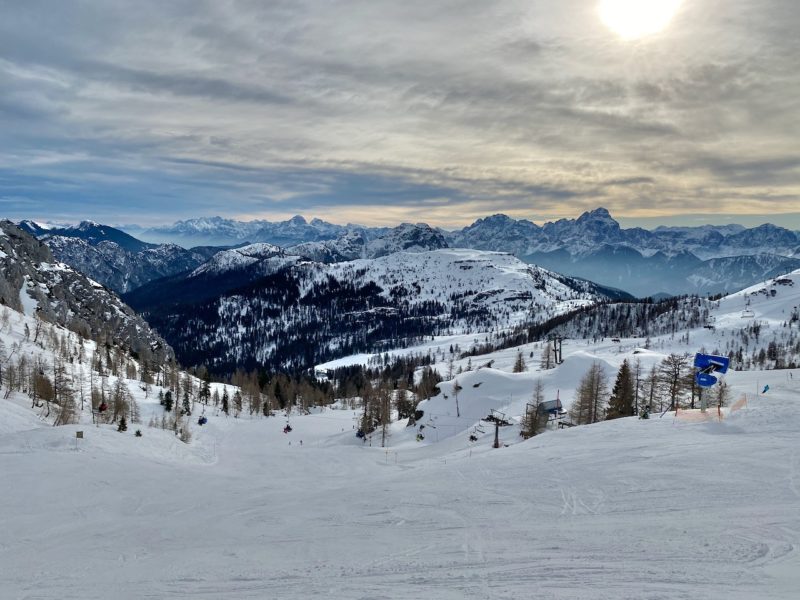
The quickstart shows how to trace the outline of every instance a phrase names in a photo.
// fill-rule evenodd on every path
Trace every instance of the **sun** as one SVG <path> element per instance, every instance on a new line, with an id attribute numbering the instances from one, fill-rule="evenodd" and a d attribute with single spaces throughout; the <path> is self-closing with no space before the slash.
<path id="1" fill-rule="evenodd" d="M 598 7 L 599 14 L 604 24 L 624 39 L 631 40 L 654 34 L 659 32 L 666 28 L 682 4 L 682 0 L 601 0 Z"/>

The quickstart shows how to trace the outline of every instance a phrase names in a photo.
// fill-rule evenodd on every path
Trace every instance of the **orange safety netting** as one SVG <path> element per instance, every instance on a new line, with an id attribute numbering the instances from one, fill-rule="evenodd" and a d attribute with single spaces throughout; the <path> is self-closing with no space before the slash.
<path id="1" fill-rule="evenodd" d="M 684 422 L 694 422 L 698 423 L 703 422 L 720 421 L 747 406 L 747 399 L 745 393 L 729 408 L 722 408 L 714 406 L 709 406 L 705 412 L 699 409 L 677 409 L 675 416 L 676 420 Z"/>
<path id="2" fill-rule="evenodd" d="M 716 407 L 710 407 L 704 412 L 699 409 L 677 409 L 675 416 L 676 420 L 684 422 L 702 422 L 721 421 L 724 417 L 724 412 Z"/>
<path id="3" fill-rule="evenodd" d="M 731 414 L 746 407 L 747 407 L 747 399 L 746 394 L 742 394 L 741 398 L 735 403 L 731 406 L 730 411 Z"/>

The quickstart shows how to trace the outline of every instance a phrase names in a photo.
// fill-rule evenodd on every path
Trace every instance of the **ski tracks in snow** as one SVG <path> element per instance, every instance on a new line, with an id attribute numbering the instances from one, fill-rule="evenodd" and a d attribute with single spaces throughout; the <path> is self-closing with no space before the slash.
<path id="1" fill-rule="evenodd" d="M 583 495 L 574 488 L 565 488 L 561 487 L 560 492 L 563 504 L 561 511 L 561 517 L 568 514 L 575 515 L 587 514 L 596 515 L 604 504 L 606 497 L 603 491 L 598 489 L 586 492 L 586 494 L 593 496 L 588 502 L 584 500 L 585 495 Z"/>

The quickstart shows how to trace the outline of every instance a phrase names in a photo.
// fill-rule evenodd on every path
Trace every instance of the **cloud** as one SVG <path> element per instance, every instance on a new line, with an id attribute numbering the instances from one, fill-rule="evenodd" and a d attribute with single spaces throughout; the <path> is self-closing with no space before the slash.
<path id="1" fill-rule="evenodd" d="M 212 214 L 274 216 L 299 213 L 337 218 L 337 213 L 368 223 L 394 218 L 448 225 L 496 211 L 540 220 L 572 215 L 602 204 L 621 217 L 706 212 L 710 201 L 726 212 L 794 212 L 800 204 L 800 172 L 796 142 L 800 133 L 800 78 L 794 61 L 800 50 L 794 26 L 800 19 L 800 6 L 789 0 L 687 2 L 667 32 L 632 44 L 617 39 L 600 24 L 592 0 L 525 2 L 342 0 L 331 4 L 314 1 L 144 1 L 135 5 L 119 0 L 60 3 L 32 0 L 4 6 L 0 33 L 0 207 L 11 217 L 113 218 L 117 221 L 150 222 Z"/>

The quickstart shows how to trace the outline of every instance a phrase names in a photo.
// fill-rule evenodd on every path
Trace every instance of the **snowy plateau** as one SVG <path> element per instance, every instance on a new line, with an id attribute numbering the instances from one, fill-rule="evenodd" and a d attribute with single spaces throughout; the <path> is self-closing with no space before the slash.
<path id="1" fill-rule="evenodd" d="M 519 425 L 536 380 L 542 381 L 548 400 L 557 394 L 568 409 L 583 374 L 597 363 L 611 376 L 625 359 L 655 366 L 668 355 L 724 348 L 730 342 L 748 337 L 748 355 L 797 331 L 800 271 L 709 303 L 713 327 L 700 326 L 650 338 L 566 339 L 563 365 L 539 371 L 530 359 L 527 371 L 512 373 L 516 357 L 540 353 L 540 342 L 450 361 L 446 348 L 455 341 L 466 349 L 480 340 L 475 335 L 435 339 L 413 351 L 430 352 L 443 372 L 450 362 L 463 371 L 418 405 L 423 414 L 412 428 L 404 420 L 391 423 L 383 448 L 376 433 L 362 440 L 355 436 L 359 412 L 346 397 L 329 406 L 266 417 L 242 413 L 238 418 L 197 402 L 182 428 L 191 433 L 188 444 L 157 424 L 165 415 L 157 394 L 166 390 L 120 376 L 103 376 L 109 389 L 125 389 L 138 407 L 138 420 L 121 433 L 112 423 L 95 425 L 88 406 L 78 411 L 77 423 L 55 427 L 44 406 L 32 406 L 28 396 L 3 386 L 0 409 L 0 597 L 26 599 L 186 598 L 481 599 L 795 599 L 800 586 L 800 369 L 730 371 L 725 377 L 731 401 L 722 409 L 668 411 L 645 420 L 632 417 L 563 429 L 552 427 L 524 441 Z M 90 386 L 91 372 L 78 356 L 94 356 L 97 346 L 55 325 L 47 325 L 38 344 L 25 333 L 37 327 L 37 319 L 6 307 L 0 316 L 3 361 L 48 359 L 52 340 L 70 357 L 72 377 Z M 511 423 L 499 429 L 499 448 L 493 448 L 494 428 L 484 418 L 495 409 Z M 141 368 L 133 357 L 120 358 L 131 375 Z M 231 385 L 212 384 L 215 394 L 237 393 Z M 757 324 L 760 336 L 745 336 Z"/>
<path id="2" fill-rule="evenodd" d="M 476 332 L 528 322 L 539 322 L 578 307 L 607 299 L 618 293 L 581 280 L 562 276 L 526 263 L 508 254 L 460 249 L 445 249 L 423 252 L 395 252 L 379 258 L 324 264 L 289 255 L 276 246 L 261 243 L 221 252 L 191 273 L 156 281 L 123 297 L 169 340 L 183 364 L 252 369 L 255 365 L 284 369 L 309 368 L 317 362 L 353 353 L 395 348 L 432 335 Z"/>

